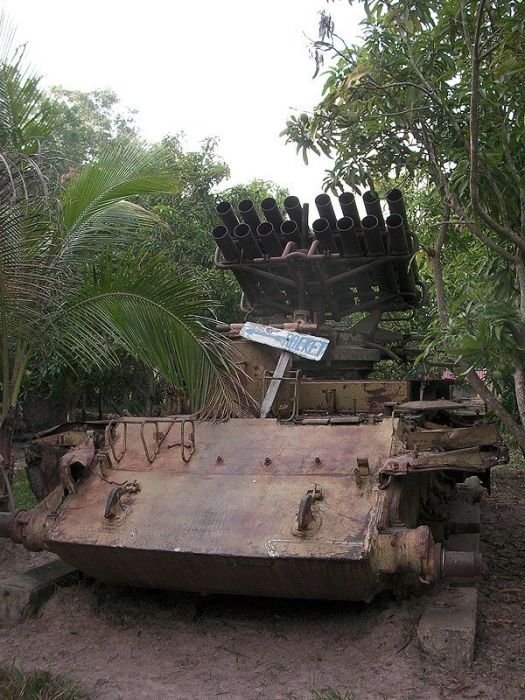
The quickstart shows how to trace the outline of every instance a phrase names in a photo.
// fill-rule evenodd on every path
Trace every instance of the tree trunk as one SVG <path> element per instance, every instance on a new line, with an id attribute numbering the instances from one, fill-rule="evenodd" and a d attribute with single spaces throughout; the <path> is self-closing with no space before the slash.
<path id="1" fill-rule="evenodd" d="M 469 369 L 469 363 L 464 360 L 459 360 L 458 365 L 461 371 L 465 373 L 467 380 L 514 438 L 525 456 L 525 412 L 520 411 L 521 424 L 517 422 L 501 403 L 475 371 Z M 444 217 L 431 259 L 432 269 L 436 292 L 436 303 L 440 320 L 444 329 L 448 325 L 449 317 L 441 263 L 441 252 L 445 241 L 448 228 L 448 219 L 451 207 L 445 202 L 443 213 Z M 525 409 L 525 370 L 520 368 L 518 377 L 518 371 L 515 375 L 516 393 L 519 407 L 521 399 L 523 408 Z M 519 277 L 523 302 L 525 306 L 525 266 L 523 266 Z M 518 398 L 518 379 L 520 383 L 521 392 Z"/>
<path id="2" fill-rule="evenodd" d="M 520 367 L 515 370 L 514 377 L 515 392 L 518 409 L 520 416 L 522 424 L 525 424 L 525 368 Z"/>
<path id="3" fill-rule="evenodd" d="M 1 467 L 0 474 L 0 512 L 10 511 L 10 503 L 9 494 L 10 490 L 4 479 L 8 479 L 10 484 L 12 483 L 14 471 L 14 459 L 12 451 L 12 442 L 15 424 L 15 409 L 11 407 L 5 416 L 0 419 L 0 463 Z"/>
<path id="4" fill-rule="evenodd" d="M 504 407 L 492 392 L 488 388 L 484 381 L 482 381 L 475 371 L 467 371 L 469 366 L 468 362 L 461 360 L 457 364 L 463 372 L 466 372 L 466 377 L 469 382 L 509 432 L 513 436 L 525 457 L 525 430 Z"/>
<path id="5" fill-rule="evenodd" d="M 523 255 L 520 255 L 520 262 L 516 267 L 516 275 L 520 293 L 519 307 L 520 323 L 514 333 L 514 337 L 519 349 L 525 348 L 525 263 L 523 260 Z M 516 399 L 522 426 L 525 425 L 525 367 L 521 359 L 521 349 L 519 355 L 515 362 L 514 382 Z"/>

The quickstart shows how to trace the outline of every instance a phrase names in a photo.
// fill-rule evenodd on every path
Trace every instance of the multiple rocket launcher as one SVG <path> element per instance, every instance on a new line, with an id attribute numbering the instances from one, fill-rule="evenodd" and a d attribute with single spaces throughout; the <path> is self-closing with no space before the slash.
<path id="1" fill-rule="evenodd" d="M 343 217 L 337 218 L 330 197 L 324 193 L 317 196 L 315 202 L 319 215 L 310 227 L 308 223 L 308 205 L 302 206 L 297 196 L 288 196 L 283 202 L 288 218 L 284 218 L 274 198 L 266 198 L 261 203 L 262 221 L 253 201 L 246 199 L 238 204 L 239 219 L 230 202 L 220 202 L 215 209 L 221 223 L 213 229 L 212 235 L 222 255 L 223 261 L 216 255 L 216 265 L 233 271 L 252 307 L 268 307 L 288 313 L 299 308 L 319 311 L 322 306 L 330 314 L 334 306 L 339 316 L 357 311 L 378 308 L 385 310 L 398 310 L 416 307 L 420 301 L 417 273 L 410 263 L 417 244 L 408 226 L 403 196 L 399 189 L 392 189 L 386 198 L 389 214 L 385 220 L 379 196 L 373 191 L 364 192 L 363 199 L 366 216 L 361 219 L 354 195 L 346 191 L 338 197 Z M 281 297 L 274 292 L 277 285 Z"/>

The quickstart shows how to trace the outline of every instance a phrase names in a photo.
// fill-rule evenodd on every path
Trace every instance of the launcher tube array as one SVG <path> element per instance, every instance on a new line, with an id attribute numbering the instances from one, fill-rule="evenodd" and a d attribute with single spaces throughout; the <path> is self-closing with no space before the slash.
<path id="1" fill-rule="evenodd" d="M 212 234 L 218 249 L 215 264 L 234 273 L 252 308 L 277 311 L 290 315 L 294 310 L 305 307 L 332 318 L 358 311 L 379 308 L 383 310 L 404 310 L 420 304 L 419 280 L 412 260 L 417 240 L 410 231 L 403 196 L 399 189 L 393 189 L 386 195 L 387 215 L 376 192 L 364 192 L 362 208 L 366 213 L 362 218 L 355 196 L 349 192 L 341 193 L 338 201 L 342 215 L 339 219 L 329 194 L 321 193 L 314 199 L 319 216 L 309 225 L 307 218 L 308 208 L 294 195 L 286 197 L 281 208 L 273 197 L 265 198 L 258 208 L 249 198 L 239 202 L 236 211 L 230 202 L 217 203 L 216 212 L 221 223 L 213 229 Z"/>

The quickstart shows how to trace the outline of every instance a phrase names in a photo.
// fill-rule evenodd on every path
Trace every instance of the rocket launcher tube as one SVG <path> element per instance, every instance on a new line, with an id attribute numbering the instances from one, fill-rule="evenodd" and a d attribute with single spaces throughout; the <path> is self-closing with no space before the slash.
<path id="1" fill-rule="evenodd" d="M 380 229 L 379 221 L 375 215 L 367 215 L 362 221 L 362 226 L 364 234 L 364 239 L 368 255 L 375 256 L 385 255 L 386 253 Z"/>
<path id="2" fill-rule="evenodd" d="M 266 220 L 272 224 L 276 231 L 279 231 L 281 226 L 283 222 L 283 218 L 277 204 L 276 200 L 272 197 L 268 197 L 261 202 L 261 209 L 264 216 Z"/>
<path id="3" fill-rule="evenodd" d="M 296 223 L 298 228 L 299 234 L 301 234 L 303 212 L 301 204 L 299 198 L 292 195 L 285 198 L 284 202 L 284 206 L 287 213 L 290 219 Z"/>
<path id="4" fill-rule="evenodd" d="M 225 260 L 229 262 L 238 261 L 239 259 L 239 255 L 235 244 L 230 235 L 226 226 L 222 225 L 219 225 L 213 228 L 212 234 L 217 246 L 221 252 Z"/>
<path id="5" fill-rule="evenodd" d="M 356 230 L 361 230 L 361 219 L 356 203 L 355 198 L 353 194 L 349 192 L 343 192 L 339 197 L 339 201 L 342 212 L 344 217 L 348 217 L 352 219 L 354 223 Z"/>
<path id="6" fill-rule="evenodd" d="M 411 252 L 409 246 L 406 233 L 401 215 L 397 214 L 392 214 L 386 218 L 386 226 L 388 234 L 389 244 L 389 252 L 393 255 L 407 255 Z M 402 293 L 408 293 L 412 295 L 417 295 L 414 273 L 412 269 L 409 269 L 409 260 L 405 259 L 394 263 L 394 267 L 397 273 L 400 288 Z"/>
<path id="7" fill-rule="evenodd" d="M 329 221 L 323 218 L 321 218 L 314 221 L 312 225 L 312 229 L 316 238 L 320 241 L 321 248 L 325 251 L 335 253 L 339 252 L 335 241 L 331 233 Z"/>
<path id="8" fill-rule="evenodd" d="M 264 221 L 259 224 L 257 231 L 259 238 L 259 246 L 263 249 L 264 253 L 273 257 L 278 257 L 282 255 L 283 248 L 273 224 L 269 221 Z"/>
<path id="9" fill-rule="evenodd" d="M 410 251 L 407 237 L 402 217 L 398 214 L 390 214 L 386 220 L 386 227 L 388 232 L 389 252 L 394 255 L 407 255 Z"/>
<path id="10" fill-rule="evenodd" d="M 227 228 L 229 233 L 233 235 L 235 228 L 239 223 L 239 221 L 230 203 L 226 201 L 218 203 L 216 207 L 216 212 L 223 225 Z"/>
<path id="11" fill-rule="evenodd" d="M 363 201 L 368 215 L 376 216 L 380 230 L 385 230 L 385 224 L 382 212 L 381 205 L 379 198 L 376 192 L 370 190 L 363 193 Z"/>
<path id="12" fill-rule="evenodd" d="M 245 223 L 249 226 L 253 234 L 255 234 L 260 223 L 260 219 L 252 201 L 247 199 L 241 201 L 238 205 L 239 212 L 241 217 Z"/>
<path id="13" fill-rule="evenodd" d="M 252 260 L 258 257 L 262 257 L 262 253 L 251 230 L 249 225 L 246 223 L 239 223 L 235 229 L 234 236 L 243 253 L 245 259 Z"/>
<path id="14" fill-rule="evenodd" d="M 364 240 L 369 256 L 382 256 L 386 255 L 383 239 L 378 220 L 374 215 L 367 215 L 362 221 L 362 225 L 364 233 Z M 377 268 L 375 273 L 376 279 L 382 293 L 399 294 L 399 290 L 394 270 L 391 264 L 387 263 Z"/>
<path id="15" fill-rule="evenodd" d="M 403 196 L 400 190 L 395 188 L 390 190 L 386 196 L 386 199 L 389 209 L 391 215 L 396 214 L 401 216 L 406 231 L 408 231 L 408 226 L 406 210 Z"/>
<path id="16" fill-rule="evenodd" d="M 346 216 L 338 220 L 337 227 L 345 257 L 360 257 L 364 256 L 361 246 L 358 234 L 353 219 Z M 353 282 L 357 290 L 360 303 L 365 303 L 373 299 L 374 294 L 371 288 L 368 276 L 366 274 L 356 275 Z"/>
<path id="17" fill-rule="evenodd" d="M 354 221 L 351 217 L 345 216 L 337 221 L 336 228 L 339 234 L 344 255 L 350 257 L 359 257 L 363 255 Z"/>
<path id="18" fill-rule="evenodd" d="M 292 241 L 300 248 L 302 244 L 300 230 L 299 226 L 296 221 L 292 220 L 287 220 L 281 225 L 280 232 L 283 238 L 283 242 L 286 244 L 288 241 Z"/>
<path id="19" fill-rule="evenodd" d="M 325 193 L 323 193 L 318 195 L 315 199 L 315 203 L 319 213 L 319 217 L 328 221 L 331 230 L 334 231 L 336 230 L 337 220 L 330 197 Z"/>

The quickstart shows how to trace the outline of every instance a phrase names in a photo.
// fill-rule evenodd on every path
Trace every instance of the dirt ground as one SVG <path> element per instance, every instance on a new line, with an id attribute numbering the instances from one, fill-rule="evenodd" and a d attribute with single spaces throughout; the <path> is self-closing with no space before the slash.
<path id="1" fill-rule="evenodd" d="M 123 589 L 87 581 L 58 591 L 35 617 L 15 627 L 0 627 L 0 665 L 15 663 L 24 670 L 46 669 L 56 673 L 66 673 L 81 684 L 94 700 L 243 698 L 291 699 L 398 699 L 485 698 L 503 700 L 525 697 L 525 538 L 525 471 L 504 467 L 494 470 L 493 491 L 483 502 L 483 552 L 490 568 L 480 588 L 479 627 L 475 662 L 470 672 L 453 673 L 424 659 L 415 635 L 424 599 L 413 599 L 400 605 L 386 596 L 369 605 L 219 597 L 199 599 L 157 592 Z M 0 542 L 0 564 L 3 575 L 45 559 L 46 555 L 31 555 L 6 542 Z"/>

